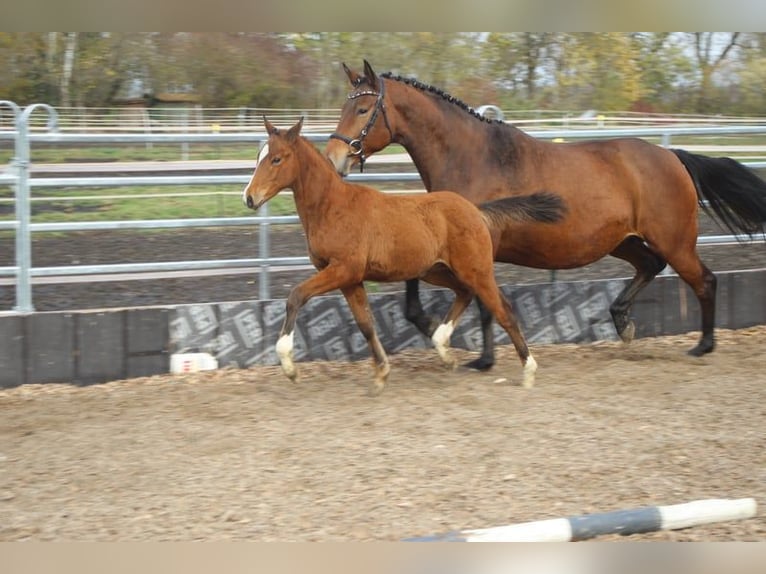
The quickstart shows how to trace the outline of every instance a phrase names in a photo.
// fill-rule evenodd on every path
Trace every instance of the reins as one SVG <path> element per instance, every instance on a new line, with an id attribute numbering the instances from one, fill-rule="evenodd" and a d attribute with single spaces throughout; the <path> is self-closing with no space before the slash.
<path id="1" fill-rule="evenodd" d="M 360 172 L 363 172 L 364 164 L 368 156 L 365 155 L 363 148 L 363 142 L 374 125 L 377 120 L 378 115 L 381 111 L 385 125 L 389 132 L 391 140 L 393 142 L 393 133 L 388 122 L 384 100 L 385 90 L 385 86 L 382 78 L 379 78 L 380 91 L 376 92 L 372 90 L 365 90 L 358 92 L 353 92 L 346 97 L 351 100 L 364 96 L 376 96 L 376 100 L 373 112 L 357 138 L 352 139 L 337 132 L 333 132 L 329 137 L 341 140 L 349 146 L 350 150 L 348 156 L 359 156 L 360 166 Z"/>

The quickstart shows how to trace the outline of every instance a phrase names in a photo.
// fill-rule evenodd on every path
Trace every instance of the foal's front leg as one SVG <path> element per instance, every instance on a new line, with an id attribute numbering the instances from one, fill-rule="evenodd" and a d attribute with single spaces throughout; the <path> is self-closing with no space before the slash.
<path id="1" fill-rule="evenodd" d="M 286 305 L 286 313 L 279 338 L 276 344 L 276 350 L 283 371 L 288 378 L 295 381 L 297 377 L 297 369 L 293 360 L 294 336 L 295 323 L 299 309 L 312 297 L 323 294 L 338 288 L 346 282 L 347 276 L 343 269 L 332 266 L 328 266 L 313 276 L 294 287 L 288 297 Z"/>
<path id="2" fill-rule="evenodd" d="M 379 394 L 384 388 L 390 369 L 390 365 L 386 354 L 377 336 L 374 325 L 374 319 L 370 309 L 363 283 L 359 283 L 342 289 L 342 293 L 345 297 L 356 322 L 367 341 L 372 354 L 375 368 L 375 378 L 369 389 L 370 394 L 374 396 Z"/>

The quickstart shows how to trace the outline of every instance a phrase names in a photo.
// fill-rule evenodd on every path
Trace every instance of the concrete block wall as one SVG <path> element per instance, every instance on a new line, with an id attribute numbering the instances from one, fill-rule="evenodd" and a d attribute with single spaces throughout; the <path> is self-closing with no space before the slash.
<path id="1" fill-rule="evenodd" d="M 217 358 L 219 366 L 248 367 L 257 364 L 276 364 L 275 344 L 284 315 L 284 301 L 251 301 L 90 311 L 0 315 L 0 388 L 29 383 L 65 382 L 84 385 L 168 372 L 172 352 L 209 352 Z M 617 339 L 608 308 L 628 279 L 611 279 L 598 281 L 564 282 L 504 287 L 530 345 L 565 342 L 585 342 Z M 367 346 L 341 295 L 314 298 L 299 314 L 294 351 L 297 360 L 354 360 L 369 357 Z M 637 337 L 668 335 L 700 330 L 699 306 L 691 290 L 675 276 L 658 277 L 640 294 L 633 309 Z M 717 327 L 739 328 L 766 323 L 766 270 L 718 273 Z M 411 347 L 429 348 L 432 343 L 405 320 L 403 312 L 404 293 L 370 294 L 370 300 L 381 342 L 390 354 Z M 480 349 L 481 338 L 476 307 L 470 306 L 452 337 L 452 346 L 474 350 Z M 432 289 L 421 293 L 425 310 L 443 317 L 452 301 L 451 291 Z M 495 325 L 497 344 L 509 344 L 507 335 Z"/>

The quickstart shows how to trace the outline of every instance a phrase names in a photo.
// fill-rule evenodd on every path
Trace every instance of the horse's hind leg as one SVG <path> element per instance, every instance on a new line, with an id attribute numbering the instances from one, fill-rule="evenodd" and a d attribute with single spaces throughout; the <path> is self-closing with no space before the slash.
<path id="1" fill-rule="evenodd" d="M 646 245 L 639 237 L 629 236 L 612 251 L 611 255 L 629 262 L 637 270 L 633 279 L 620 293 L 610 307 L 610 311 L 617 333 L 624 342 L 628 343 L 633 339 L 635 332 L 635 326 L 629 316 L 630 310 L 638 293 L 649 283 L 653 280 L 656 275 L 664 269 L 666 262 Z"/>
<path id="2" fill-rule="evenodd" d="M 372 354 L 375 370 L 375 378 L 369 389 L 371 395 L 377 395 L 383 390 L 390 370 L 390 365 L 386 354 L 375 331 L 373 315 L 370 309 L 363 282 L 352 286 L 343 288 L 342 292 L 347 301 L 358 326 L 367 341 Z"/>
<path id="3" fill-rule="evenodd" d="M 700 304 L 702 320 L 702 332 L 701 337 L 697 345 L 688 351 L 691 356 L 701 356 L 714 350 L 715 344 L 714 328 L 715 324 L 715 304 L 717 285 L 717 277 L 700 261 L 694 246 L 684 251 L 679 251 L 668 257 L 668 261 L 683 280 L 691 287 L 698 299 Z"/>
<path id="4" fill-rule="evenodd" d="M 490 370 L 493 366 L 495 361 L 495 344 L 493 328 L 493 316 L 483 303 L 477 296 L 476 301 L 479 312 L 482 335 L 482 351 L 479 357 L 467 363 L 466 367 L 482 371 Z"/>
<path id="5" fill-rule="evenodd" d="M 474 293 L 460 281 L 449 268 L 441 266 L 433 267 L 424 279 L 432 284 L 450 288 L 455 293 L 455 299 L 444 319 L 434 331 L 431 338 L 436 350 L 444 363 L 454 369 L 457 363 L 449 351 L 449 345 L 450 339 L 458 320 L 472 300 Z"/>
<path id="6" fill-rule="evenodd" d="M 419 295 L 419 279 L 406 280 L 405 315 L 406 319 L 415 325 L 418 330 L 426 336 L 431 337 L 438 326 L 439 322 L 436 318 L 426 314 L 422 307 Z"/>
<path id="7" fill-rule="evenodd" d="M 528 389 L 534 385 L 535 375 L 537 368 L 537 363 L 530 353 L 527 344 L 511 306 L 493 280 L 492 285 L 482 286 L 476 288 L 477 294 L 501 326 L 508 334 L 515 348 L 523 367 L 524 372 L 522 385 Z"/>

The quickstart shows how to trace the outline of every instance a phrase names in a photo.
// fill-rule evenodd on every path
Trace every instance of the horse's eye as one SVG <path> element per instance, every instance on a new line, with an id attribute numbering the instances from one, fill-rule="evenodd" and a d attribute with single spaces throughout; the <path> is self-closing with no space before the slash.
<path id="1" fill-rule="evenodd" d="M 281 157 L 278 156 L 273 158 L 272 159 L 271 161 L 272 165 L 279 165 L 281 162 Z"/>
<path id="2" fill-rule="evenodd" d="M 360 108 L 357 112 L 358 115 L 363 115 L 367 113 L 368 111 L 368 109 L 366 108 Z"/>

